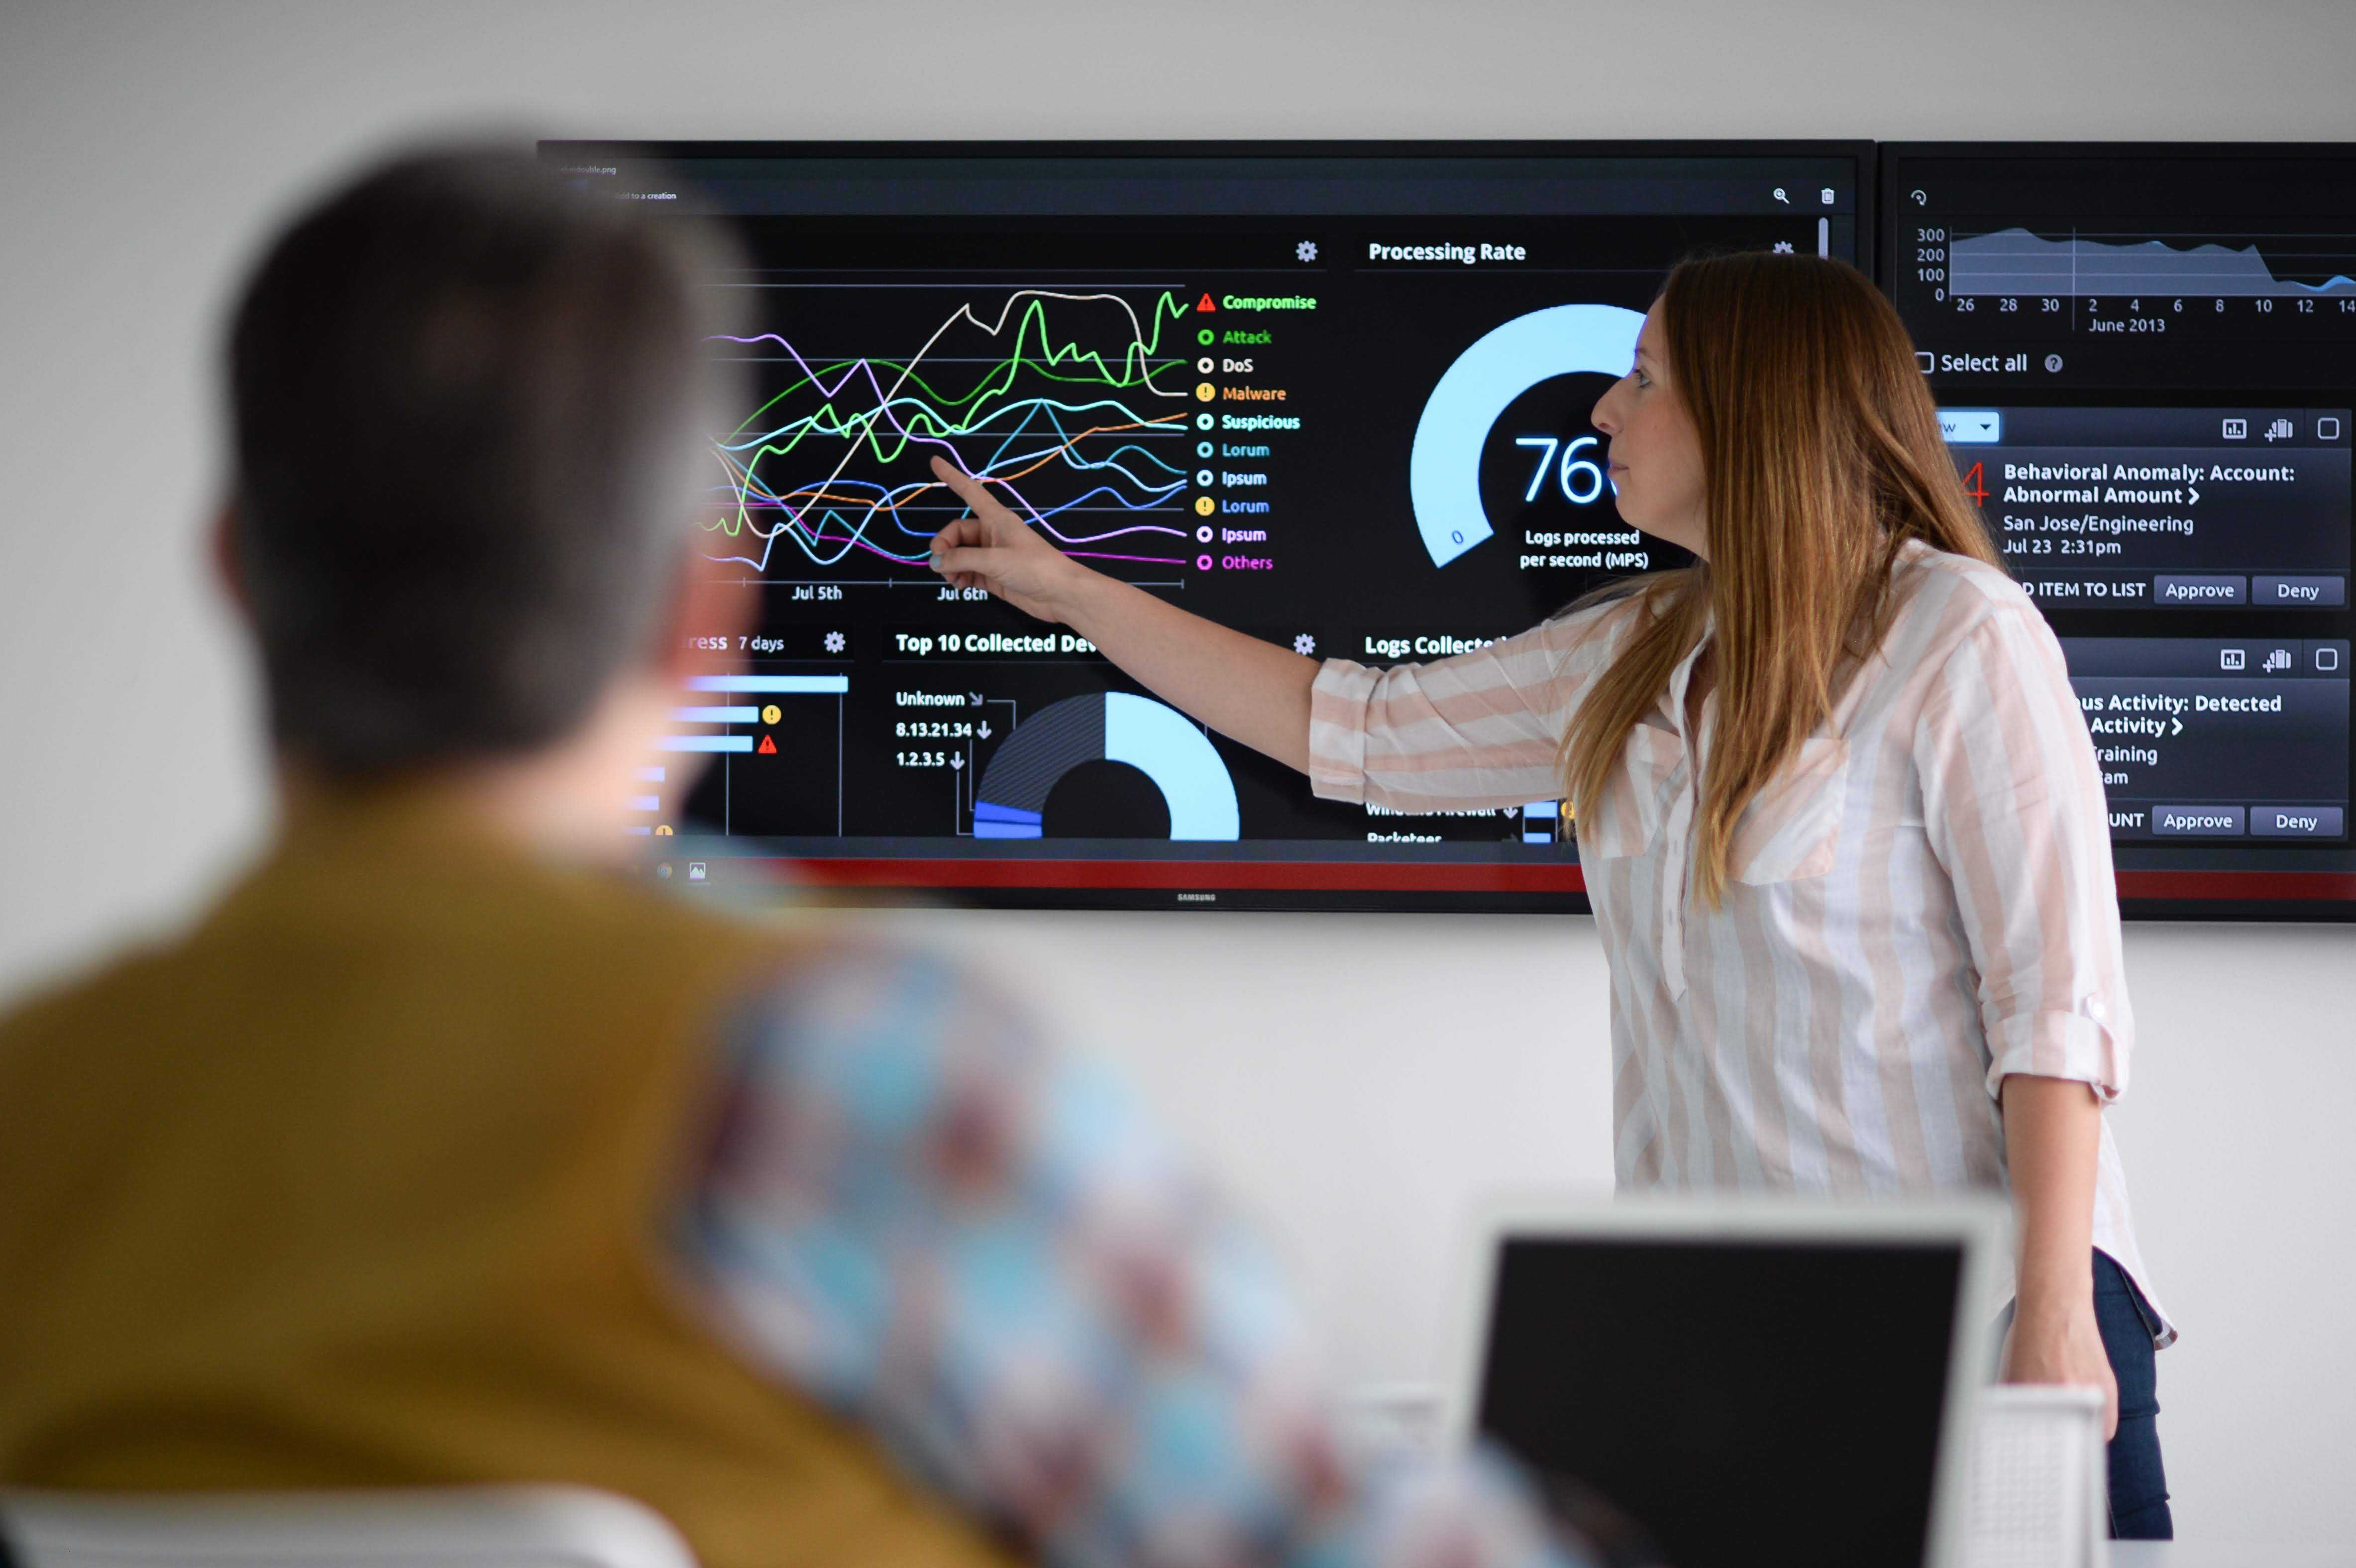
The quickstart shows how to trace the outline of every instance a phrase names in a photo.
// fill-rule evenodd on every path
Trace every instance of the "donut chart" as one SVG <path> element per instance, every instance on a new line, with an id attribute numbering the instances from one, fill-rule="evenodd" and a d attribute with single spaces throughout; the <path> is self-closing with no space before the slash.
<path id="1" fill-rule="evenodd" d="M 1548 307 L 1512 319 L 1480 337 L 1459 357 L 1435 385 L 1419 419 L 1410 454 L 1410 496 L 1418 529 L 1435 567 L 1442 567 L 1489 538 L 1494 530 L 1482 504 L 1479 485 L 1481 452 L 1497 418 L 1521 393 L 1549 378 L 1580 371 L 1622 376 L 1632 362 L 1644 313 L 1612 305 L 1579 304 Z"/>
<path id="2" fill-rule="evenodd" d="M 1044 837 L 1044 807 L 1057 781 L 1075 766 L 1096 759 L 1125 763 L 1141 771 L 1159 788 L 1167 805 L 1172 840 L 1233 841 L 1240 838 L 1240 811 L 1233 780 L 1206 735 L 1176 710 L 1151 699 L 1117 692 L 1083 695 L 1052 703 L 1018 726 L 992 756 L 977 786 L 973 830 L 980 838 L 1036 838 Z"/>

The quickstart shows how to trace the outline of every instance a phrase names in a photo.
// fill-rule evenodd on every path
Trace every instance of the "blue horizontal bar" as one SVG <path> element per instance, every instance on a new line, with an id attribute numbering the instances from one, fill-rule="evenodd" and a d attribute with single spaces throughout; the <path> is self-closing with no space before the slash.
<path id="1" fill-rule="evenodd" d="M 628 797 L 626 802 L 626 808 L 635 811 L 659 811 L 662 805 L 658 795 L 637 795 Z"/>
<path id="2" fill-rule="evenodd" d="M 1527 844 L 1549 844 L 1555 842 L 1552 833 L 1526 831 L 1523 836 L 1524 842 Z"/>
<path id="3" fill-rule="evenodd" d="M 737 675 L 692 677 L 686 682 L 688 689 L 703 692 L 768 693 L 804 695 L 844 695 L 848 688 L 848 676 L 837 675 Z"/>
<path id="4" fill-rule="evenodd" d="M 987 801 L 979 801 L 974 807 L 976 818 L 1004 823 L 1024 824 L 1035 827 L 1041 825 L 1043 817 L 1041 813 L 1006 806 Z"/>
<path id="5" fill-rule="evenodd" d="M 698 723 L 751 723 L 758 720 L 759 709 L 750 706 L 676 707 L 671 711 L 672 721 Z"/>
<path id="6" fill-rule="evenodd" d="M 1522 808 L 1522 816 L 1526 820 L 1551 819 L 1559 817 L 1561 802 L 1558 801 L 1543 801 L 1526 804 Z"/>
<path id="7" fill-rule="evenodd" d="M 998 822 L 978 817 L 974 824 L 974 836 L 979 838 L 1039 838 L 1043 837 L 1042 827 L 1037 824 Z"/>
<path id="8" fill-rule="evenodd" d="M 667 770 L 659 765 L 638 767 L 634 771 L 634 777 L 642 782 L 659 783 L 666 781 Z"/>
<path id="9" fill-rule="evenodd" d="M 623 830 L 626 835 L 632 836 L 652 836 L 652 827 L 648 825 L 625 826 Z"/>
<path id="10" fill-rule="evenodd" d="M 658 750 L 675 752 L 752 752 L 755 743 L 752 736 L 737 735 L 674 735 L 662 737 L 658 742 Z"/>

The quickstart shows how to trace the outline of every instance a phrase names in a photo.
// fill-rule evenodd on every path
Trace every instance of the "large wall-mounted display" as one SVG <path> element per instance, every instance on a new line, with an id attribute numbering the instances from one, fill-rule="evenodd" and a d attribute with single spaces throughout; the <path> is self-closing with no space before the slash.
<path id="1" fill-rule="evenodd" d="M 710 752 L 712 765 L 676 821 L 647 821 L 675 876 L 739 885 L 784 869 L 841 887 L 937 891 L 1003 901 L 1149 906 L 1583 908 L 1578 858 L 1557 805 L 1411 817 L 1314 799 L 1304 779 L 1158 703 L 1068 632 L 940 582 L 926 564 L 928 538 L 962 509 L 927 466 L 940 453 L 980 476 L 1064 549 L 1192 610 L 1305 652 L 1382 664 L 1458 652 L 1526 627 L 1609 577 L 1684 560 L 1619 521 L 1589 411 L 1629 363 L 1639 320 L 1669 265 L 1692 251 L 1759 248 L 1870 261 L 1873 154 L 1869 144 L 720 145 L 548 143 L 543 155 L 589 189 L 730 219 L 746 245 L 752 321 L 713 351 L 745 363 L 747 404 L 712 436 L 702 549 L 762 582 L 766 606 L 742 670 L 681 693 L 669 763 Z"/>
<path id="2" fill-rule="evenodd" d="M 2128 913 L 2346 918 L 2356 912 L 2356 854 L 2351 851 L 2351 428 L 2356 411 L 2356 148 L 2308 146 L 1982 144 L 1882 147 L 1882 284 L 1901 308 L 1939 402 L 1955 464 L 2006 559 L 2059 634 L 2107 783 L 2119 888 Z"/>

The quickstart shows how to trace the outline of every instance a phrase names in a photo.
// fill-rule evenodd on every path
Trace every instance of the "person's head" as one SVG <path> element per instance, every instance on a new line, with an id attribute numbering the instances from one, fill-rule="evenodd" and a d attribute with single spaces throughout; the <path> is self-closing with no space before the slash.
<path id="1" fill-rule="evenodd" d="M 286 763 L 340 784 L 371 783 L 527 757 L 581 732 L 619 686 L 660 675 L 679 618 L 697 598 L 689 534 L 701 432 L 722 391 L 701 340 L 718 325 L 703 272 L 724 240 L 570 190 L 522 154 L 457 150 L 406 155 L 368 172 L 303 214 L 266 251 L 236 308 L 227 350 L 234 466 L 223 538 L 228 568 L 259 638 L 273 738 Z"/>
<path id="2" fill-rule="evenodd" d="M 1644 322 L 1635 367 L 1598 402 L 1593 423 L 1607 436 L 1622 519 L 1701 556 L 1702 564 L 1647 582 L 1636 632 L 1573 723 L 1563 750 L 1565 788 L 1580 812 L 1591 810 L 1633 725 L 1661 697 L 1676 667 L 1712 621 L 1718 708 L 1697 830 L 1695 889 L 1714 904 L 1723 893 L 1732 825 L 1747 804 L 1829 715 L 1845 671 L 1878 648 L 1891 607 L 1888 591 L 1896 552 L 1910 539 L 1993 563 L 1998 559 L 1957 479 L 1908 335 L 1890 304 L 1854 267 L 1815 257 L 1746 253 L 1687 261 L 1674 270 Z"/>
<path id="3" fill-rule="evenodd" d="M 1694 421 L 1676 389 L 1679 379 L 1672 364 L 1662 300 L 1655 300 L 1640 329 L 1632 368 L 1595 403 L 1590 422 L 1607 440 L 1607 471 L 1620 517 L 1629 526 L 1708 559 L 1703 452 Z"/>

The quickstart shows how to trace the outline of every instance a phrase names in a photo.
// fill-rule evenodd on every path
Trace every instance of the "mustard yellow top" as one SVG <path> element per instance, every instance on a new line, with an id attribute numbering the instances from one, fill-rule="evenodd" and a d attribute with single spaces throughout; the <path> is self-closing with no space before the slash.
<path id="1" fill-rule="evenodd" d="M 265 1488 L 570 1479 L 642 1499 L 676 1522 L 709 1565 L 997 1563 L 996 1547 L 895 1476 L 864 1439 L 747 1365 L 706 1330 L 668 1273 L 660 1227 L 695 1145 L 719 1011 L 754 978 L 796 961 L 780 933 L 697 913 L 615 878 L 535 862 L 415 792 L 306 807 L 274 852 L 191 933 L 41 999 L 0 1022 L 0 1483 L 116 1489 Z"/>

